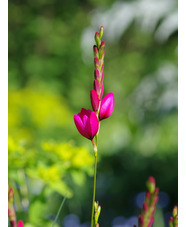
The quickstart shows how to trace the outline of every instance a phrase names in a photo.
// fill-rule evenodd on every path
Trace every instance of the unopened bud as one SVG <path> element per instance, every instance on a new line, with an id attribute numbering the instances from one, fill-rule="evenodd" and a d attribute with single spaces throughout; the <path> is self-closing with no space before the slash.
<path id="1" fill-rule="evenodd" d="M 97 92 L 95 90 L 91 90 L 90 95 L 91 99 L 91 103 L 93 111 L 97 112 L 96 111 L 98 110 L 99 106 L 99 98 Z M 97 211 L 98 204 L 96 202 L 94 203 L 95 211 Z"/>
<path id="2" fill-rule="evenodd" d="M 102 60 L 102 63 L 104 61 L 105 51 L 104 49 L 99 56 L 100 56 L 100 60 Z"/>
<path id="3" fill-rule="evenodd" d="M 178 213 L 177 208 L 177 206 L 174 206 L 173 213 L 173 217 L 176 217 L 177 213 Z"/>
<path id="4" fill-rule="evenodd" d="M 105 41 L 102 41 L 100 47 L 100 48 L 104 49 L 105 47 Z"/>
<path id="5" fill-rule="evenodd" d="M 98 69 L 95 69 L 94 73 L 95 79 L 96 80 L 100 80 L 100 74 Z"/>
<path id="6" fill-rule="evenodd" d="M 98 212 L 95 212 L 95 218 L 94 216 L 95 222 L 96 225 L 98 221 Z"/>
<path id="7" fill-rule="evenodd" d="M 99 37 L 99 33 L 97 31 L 95 34 L 95 39 L 98 49 L 100 47 L 101 41 Z"/>
<path id="8" fill-rule="evenodd" d="M 99 49 L 99 57 L 104 59 L 104 55 L 105 51 L 104 48 L 105 50 L 105 41 L 102 41 Z M 103 55 L 103 56 L 102 57 L 102 55 Z"/>
<path id="9" fill-rule="evenodd" d="M 158 195 L 159 191 L 159 189 L 160 188 L 156 187 L 154 193 L 154 195 Z"/>
<path id="10" fill-rule="evenodd" d="M 102 83 L 100 88 L 100 84 L 98 80 L 94 80 L 94 89 L 98 95 L 99 99 L 100 100 L 101 100 L 103 93 L 103 85 Z"/>
<path id="11" fill-rule="evenodd" d="M 170 217 L 169 223 L 169 227 L 174 227 L 173 224 L 173 217 Z"/>
<path id="12" fill-rule="evenodd" d="M 94 59 L 94 61 L 95 69 L 99 69 L 99 60 L 96 56 Z"/>
<path id="13" fill-rule="evenodd" d="M 174 223 L 173 222 L 173 217 L 170 217 L 170 222 Z"/>
<path id="14" fill-rule="evenodd" d="M 146 212 L 148 211 L 148 207 L 146 203 L 144 201 L 143 205 L 143 209 L 145 213 Z"/>
<path id="15" fill-rule="evenodd" d="M 101 62 L 101 72 L 104 71 L 104 62 L 105 61 Z"/>
<path id="16" fill-rule="evenodd" d="M 153 200 L 151 204 L 153 206 L 155 206 L 158 201 L 159 197 L 157 195 Z"/>
<path id="17" fill-rule="evenodd" d="M 95 200 L 94 203 L 94 208 L 95 212 L 96 212 L 98 208 L 98 204 Z"/>
<path id="18" fill-rule="evenodd" d="M 101 86 L 100 96 L 100 100 L 101 100 L 103 95 L 104 87 L 103 82 Z"/>
<path id="19" fill-rule="evenodd" d="M 94 57 L 98 57 L 97 58 L 99 57 L 98 49 L 96 45 L 94 45 L 93 48 L 94 53 Z"/>
<path id="20" fill-rule="evenodd" d="M 157 207 L 154 207 L 151 212 L 150 215 L 153 216 L 155 212 L 156 208 Z"/>
<path id="21" fill-rule="evenodd" d="M 148 179 L 148 181 L 146 183 L 147 188 L 150 193 L 153 194 L 155 189 L 155 181 L 154 177 L 150 176 Z"/>
<path id="22" fill-rule="evenodd" d="M 144 220 L 142 216 L 143 215 L 139 215 L 138 220 L 139 227 L 143 227 L 144 225 Z"/>
<path id="23" fill-rule="evenodd" d="M 150 221 L 147 227 L 152 227 L 154 221 L 154 217 L 152 217 L 151 216 Z"/>
<path id="24" fill-rule="evenodd" d="M 97 213 L 98 211 L 98 218 L 100 216 L 101 210 L 101 206 L 98 206 Z"/>
<path id="25" fill-rule="evenodd" d="M 16 220 L 16 215 L 15 210 L 13 204 L 14 195 L 13 190 L 12 188 L 9 188 L 8 193 L 8 213 L 10 224 L 12 227 L 17 227 Z"/>
<path id="26" fill-rule="evenodd" d="M 8 200 L 9 204 L 13 204 L 13 200 L 14 196 L 13 189 L 11 188 L 9 188 L 8 193 Z"/>
<path id="27" fill-rule="evenodd" d="M 174 218 L 174 219 L 173 223 L 175 227 L 178 227 L 178 216 L 177 214 Z"/>
<path id="28" fill-rule="evenodd" d="M 149 204 L 151 195 L 149 191 L 146 191 L 145 197 L 145 201 L 148 205 Z"/>
<path id="29" fill-rule="evenodd" d="M 99 227 L 99 223 L 97 223 L 95 227 Z"/>
<path id="30" fill-rule="evenodd" d="M 101 26 L 100 29 L 99 35 L 100 41 L 103 35 L 103 26 Z"/>

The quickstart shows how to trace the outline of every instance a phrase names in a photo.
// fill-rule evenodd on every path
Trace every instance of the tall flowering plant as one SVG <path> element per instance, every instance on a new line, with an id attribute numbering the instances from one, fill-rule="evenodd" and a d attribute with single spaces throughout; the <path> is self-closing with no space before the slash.
<path id="1" fill-rule="evenodd" d="M 170 218 L 169 223 L 169 227 L 178 227 L 178 207 L 176 206 L 175 205 L 173 209 L 172 216 Z"/>
<path id="2" fill-rule="evenodd" d="M 156 187 L 155 178 L 151 176 L 150 176 L 147 181 L 146 183 L 147 189 L 145 196 L 145 200 L 143 204 L 142 212 L 141 213 L 138 217 L 138 227 L 152 227 L 154 221 L 154 217 L 153 216 L 156 209 L 156 205 L 158 201 L 159 196 L 158 198 L 159 189 L 160 188 Z M 135 224 L 134 227 L 136 227 Z"/>
<path id="3" fill-rule="evenodd" d="M 93 145 L 94 157 L 95 157 L 94 178 L 93 193 L 92 210 L 91 223 L 91 227 L 99 227 L 98 219 L 101 211 L 101 208 L 95 200 L 96 182 L 97 161 L 98 145 L 97 140 L 99 132 L 100 126 L 100 122 L 104 119 L 108 118 L 112 113 L 114 109 L 114 97 L 113 93 L 109 93 L 103 97 L 103 92 L 104 88 L 103 84 L 104 74 L 104 65 L 105 47 L 105 43 L 102 39 L 103 33 L 103 26 L 101 26 L 100 31 L 95 33 L 95 39 L 96 45 L 93 46 L 94 58 L 94 84 L 93 88 L 90 92 L 90 98 L 91 102 L 92 110 L 82 108 L 80 113 L 74 115 L 74 121 L 78 131 L 83 136 L 91 141 Z"/>
<path id="4" fill-rule="evenodd" d="M 14 199 L 14 195 L 13 190 L 14 189 L 10 188 L 8 190 L 8 212 L 9 220 L 11 227 L 24 227 L 24 224 L 22 220 L 19 220 L 17 224 L 16 218 L 16 214 L 15 209 L 13 203 Z"/>

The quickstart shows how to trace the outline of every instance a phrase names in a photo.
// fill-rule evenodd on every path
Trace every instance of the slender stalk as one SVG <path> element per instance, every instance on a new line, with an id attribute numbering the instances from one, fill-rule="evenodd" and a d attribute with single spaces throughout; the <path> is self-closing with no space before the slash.
<path id="1" fill-rule="evenodd" d="M 54 221 L 52 225 L 52 227 L 54 227 L 55 224 L 57 220 L 62 208 L 67 197 L 68 191 L 67 191 L 64 198 L 63 199 L 59 209 L 56 216 Z"/>
<path id="2" fill-rule="evenodd" d="M 96 184 L 96 178 L 97 164 L 97 144 L 94 143 L 93 146 L 94 144 L 94 152 L 95 160 L 94 175 L 94 180 L 93 191 L 93 195 L 92 208 L 92 212 L 91 223 L 91 227 L 95 226 L 93 224 L 94 210 L 94 204 L 95 198 Z"/>

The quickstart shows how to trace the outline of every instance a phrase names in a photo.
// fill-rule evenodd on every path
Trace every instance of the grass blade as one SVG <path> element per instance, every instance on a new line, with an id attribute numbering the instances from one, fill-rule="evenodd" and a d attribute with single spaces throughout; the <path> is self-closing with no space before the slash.
<path id="1" fill-rule="evenodd" d="M 65 195 L 59 208 L 58 212 L 54 221 L 52 225 L 52 227 L 54 227 L 55 224 L 57 220 L 62 208 L 67 197 L 68 191 L 67 191 Z"/>

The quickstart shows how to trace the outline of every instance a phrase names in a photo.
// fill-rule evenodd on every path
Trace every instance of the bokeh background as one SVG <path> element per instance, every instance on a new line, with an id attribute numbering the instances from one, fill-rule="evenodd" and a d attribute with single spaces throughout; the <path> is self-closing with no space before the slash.
<path id="1" fill-rule="evenodd" d="M 94 34 L 103 24 L 104 28 L 103 38 L 106 43 L 104 93 L 114 92 L 115 97 L 115 108 L 112 116 L 102 122 L 99 137 L 99 156 L 96 199 L 100 202 L 102 209 L 99 223 L 103 227 L 130 227 L 137 223 L 137 217 L 140 212 L 144 196 L 146 178 L 151 175 L 156 178 L 157 185 L 160 189 L 160 197 L 155 215 L 154 227 L 167 227 L 173 206 L 178 204 L 178 176 L 177 101 L 177 2 L 173 0 L 138 0 L 134 1 L 94 0 L 9 0 L 9 178 L 9 186 L 14 188 L 17 219 L 22 219 L 27 227 L 34 227 L 51 226 L 61 203 L 68 190 L 68 195 L 56 226 L 73 227 L 88 227 L 90 223 L 93 181 L 93 153 L 91 143 L 80 135 L 74 125 L 73 115 L 79 112 L 82 107 L 91 109 L 89 93 L 93 86 L 93 54 Z"/>

